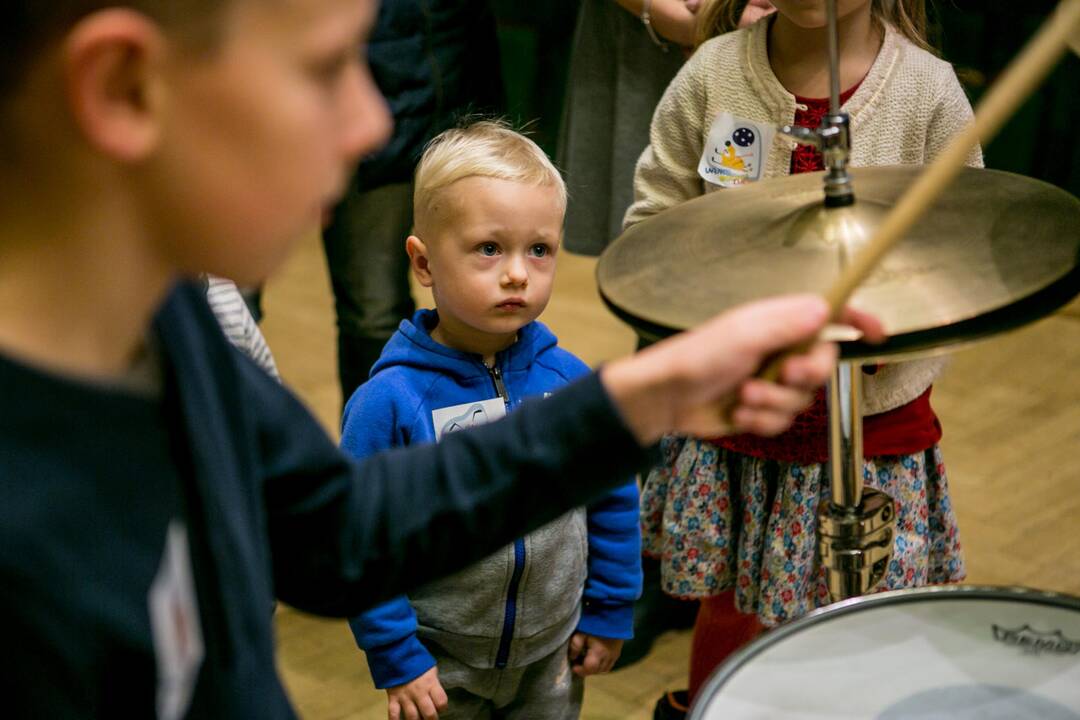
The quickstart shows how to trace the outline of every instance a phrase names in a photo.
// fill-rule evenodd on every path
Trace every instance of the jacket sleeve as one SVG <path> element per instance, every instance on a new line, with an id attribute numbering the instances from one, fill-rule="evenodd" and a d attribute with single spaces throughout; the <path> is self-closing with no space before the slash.
<path id="1" fill-rule="evenodd" d="M 662 211 L 703 194 L 703 182 L 696 171 L 705 142 L 704 116 L 706 107 L 704 64 L 709 52 L 704 48 L 694 54 L 684 65 L 668 87 L 656 108 L 650 127 L 650 142 L 637 161 L 634 176 L 634 200 L 624 216 L 624 229 Z"/>
<path id="2" fill-rule="evenodd" d="M 389 598 L 464 567 L 576 506 L 587 505 L 648 462 L 649 456 L 627 430 L 595 373 L 558 391 L 544 402 L 525 406 L 500 421 L 450 435 L 437 444 L 389 450 L 372 455 L 356 467 L 334 445 L 298 401 L 266 378 L 256 392 L 246 393 L 257 426 L 260 470 L 275 591 L 279 599 L 310 613 L 349 617 Z"/>
<path id="3" fill-rule="evenodd" d="M 436 665 L 435 659 L 416 636 L 417 624 L 416 614 L 406 596 L 400 595 L 350 619 L 349 624 L 359 647 L 365 651 L 369 668 L 376 688 L 381 689 L 402 685 L 415 679 Z"/>
<path id="4" fill-rule="evenodd" d="M 414 680 L 436 664 L 435 659 L 417 637 L 417 618 L 407 596 L 400 595 L 350 619 L 349 624 L 358 646 L 364 650 L 375 687 L 381 689 L 398 686 Z M 351 457 L 359 460 L 403 442 L 402 434 L 397 427 L 399 414 L 395 410 L 393 391 L 376 378 L 360 386 L 346 406 L 342 426 L 341 448 Z"/>
<path id="5" fill-rule="evenodd" d="M 587 508 L 588 540 L 588 573 L 583 595 L 582 616 L 577 629 L 582 632 L 604 638 L 627 639 L 633 637 L 633 603 L 641 595 L 642 579 L 638 486 L 633 480 L 618 488 Z"/>

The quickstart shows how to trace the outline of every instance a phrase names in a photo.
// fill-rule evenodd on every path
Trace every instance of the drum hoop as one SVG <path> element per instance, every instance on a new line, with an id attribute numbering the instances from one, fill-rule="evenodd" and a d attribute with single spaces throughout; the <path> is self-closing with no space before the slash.
<path id="1" fill-rule="evenodd" d="M 825 621 L 836 615 L 845 615 L 857 612 L 927 600 L 936 601 L 948 601 L 982 599 L 1007 599 L 1039 605 L 1070 609 L 1080 612 L 1080 598 L 1065 594 L 1016 586 L 957 586 L 953 585 L 894 590 L 844 600 L 814 610 L 801 618 L 772 630 L 759 641 L 755 641 L 738 651 L 717 670 L 702 687 L 687 716 L 688 720 L 704 720 L 706 703 L 698 701 L 713 696 L 752 659 L 786 638 Z"/>

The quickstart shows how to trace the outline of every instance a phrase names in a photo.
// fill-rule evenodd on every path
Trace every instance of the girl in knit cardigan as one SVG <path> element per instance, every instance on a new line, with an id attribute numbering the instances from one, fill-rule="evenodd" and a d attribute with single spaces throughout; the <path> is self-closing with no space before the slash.
<path id="1" fill-rule="evenodd" d="M 815 551 L 816 513 L 822 493 L 828 492 L 827 410 L 822 392 L 786 434 L 770 439 L 742 436 L 708 442 L 669 437 L 663 444 L 665 462 L 648 475 L 641 495 L 644 550 L 661 558 L 663 589 L 673 596 L 702 599 L 691 656 L 690 697 L 729 653 L 767 627 L 778 625 L 830 601 Z M 672 82 L 655 111 L 648 146 L 635 167 L 635 201 L 625 215 L 626 226 L 699 195 L 766 178 L 823 169 L 820 153 L 774 134 L 778 123 L 816 127 L 828 109 L 829 70 L 827 64 L 824 0 L 772 0 L 778 12 L 747 28 L 719 35 L 702 43 Z M 925 0 L 838 0 L 842 108 L 850 115 L 852 166 L 929 163 L 971 117 L 971 108 L 950 65 L 930 52 L 925 37 Z M 942 430 L 929 403 L 931 384 L 943 365 L 935 359 L 887 365 L 864 377 L 864 480 L 895 498 L 898 514 L 893 556 L 882 590 L 962 580 L 965 571 L 938 441 Z M 746 0 L 715 0 L 701 9 L 704 28 L 732 27 Z M 981 167 L 981 152 L 976 148 L 967 161 Z"/>

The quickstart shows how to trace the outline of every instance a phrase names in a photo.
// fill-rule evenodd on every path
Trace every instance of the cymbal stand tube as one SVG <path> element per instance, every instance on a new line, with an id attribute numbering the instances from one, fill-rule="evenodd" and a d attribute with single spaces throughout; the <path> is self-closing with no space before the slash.
<path id="1" fill-rule="evenodd" d="M 839 45 L 836 0 L 827 0 L 826 4 L 829 65 L 830 75 L 830 115 L 838 115 L 840 111 L 839 97 L 840 93 L 839 66 Z"/>
<path id="2" fill-rule="evenodd" d="M 834 505 L 854 511 L 861 502 L 863 449 L 862 445 L 861 388 L 861 371 L 857 364 L 850 362 L 839 362 L 827 387 L 829 420 L 829 462 L 831 481 L 831 498 Z"/>
<path id="3" fill-rule="evenodd" d="M 854 203 L 854 195 L 850 176 L 847 169 L 850 150 L 849 115 L 840 111 L 840 75 L 837 0 L 826 0 L 829 67 L 830 75 L 830 114 L 823 119 L 818 131 L 822 144 L 821 149 L 827 172 L 825 179 L 825 203 L 827 207 L 844 207 Z"/>
<path id="4" fill-rule="evenodd" d="M 818 512 L 818 548 L 831 598 L 835 601 L 866 594 L 884 578 L 892 554 L 895 523 L 894 503 L 891 497 L 876 489 L 863 487 L 863 464 L 861 394 L 862 372 L 858 362 L 840 362 L 828 386 L 829 434 L 831 494 L 820 502 Z"/>

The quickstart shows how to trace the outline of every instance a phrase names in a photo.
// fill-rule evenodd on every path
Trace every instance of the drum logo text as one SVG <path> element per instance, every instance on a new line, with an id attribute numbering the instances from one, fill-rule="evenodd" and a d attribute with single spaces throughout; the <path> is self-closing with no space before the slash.
<path id="1" fill-rule="evenodd" d="M 1080 642 L 1068 639 L 1060 630 L 1044 633 L 1036 631 L 1026 624 L 1016 629 L 1009 629 L 993 624 L 994 639 L 1007 645 L 1019 647 L 1027 654 L 1039 655 L 1043 653 L 1050 653 L 1062 655 L 1073 655 L 1080 654 Z"/>

